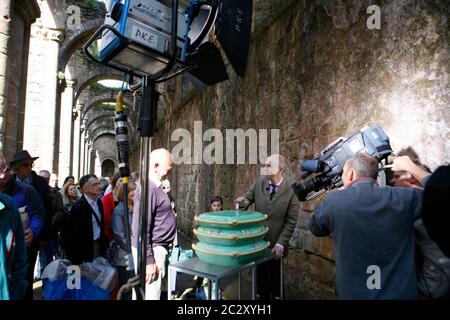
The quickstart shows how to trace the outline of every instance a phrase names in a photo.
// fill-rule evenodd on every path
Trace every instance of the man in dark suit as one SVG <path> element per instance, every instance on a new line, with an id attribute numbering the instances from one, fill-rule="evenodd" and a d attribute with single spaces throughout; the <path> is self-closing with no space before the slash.
<path id="1" fill-rule="evenodd" d="M 84 262 L 89 262 L 100 256 L 105 256 L 106 244 L 107 243 L 104 231 L 104 218 L 102 202 L 97 198 L 101 191 L 98 178 L 93 174 L 89 174 L 82 177 L 79 182 L 83 194 L 80 199 L 64 217 L 62 234 L 63 240 L 63 245 L 65 249 L 67 258 L 74 264 L 80 264 Z"/>
<path id="2" fill-rule="evenodd" d="M 414 230 L 414 221 L 420 215 L 422 191 L 418 189 L 379 187 L 376 180 L 378 172 L 378 163 L 376 159 L 365 154 L 359 153 L 350 158 L 344 166 L 342 177 L 344 185 L 344 190 L 333 192 L 322 202 L 313 215 L 310 222 L 310 230 L 315 236 L 322 237 L 331 235 L 334 242 L 336 261 L 336 290 L 338 299 L 416 299 L 417 291 L 414 252 L 415 235 Z"/>
<path id="3" fill-rule="evenodd" d="M 259 298 L 263 300 L 276 299 L 280 297 L 280 263 L 279 259 L 286 257 L 288 248 L 289 240 L 293 233 L 296 223 L 300 206 L 299 202 L 292 189 L 290 183 L 284 175 L 287 164 L 285 158 L 280 155 L 276 154 L 270 156 L 266 161 L 260 177 L 252 184 L 248 192 L 242 197 L 237 198 L 235 201 L 240 207 L 246 209 L 253 203 L 255 203 L 255 210 L 269 215 L 265 224 L 270 228 L 264 239 L 270 242 L 270 247 L 275 255 L 277 261 L 273 260 L 267 263 L 259 265 L 257 269 L 257 285 Z"/>

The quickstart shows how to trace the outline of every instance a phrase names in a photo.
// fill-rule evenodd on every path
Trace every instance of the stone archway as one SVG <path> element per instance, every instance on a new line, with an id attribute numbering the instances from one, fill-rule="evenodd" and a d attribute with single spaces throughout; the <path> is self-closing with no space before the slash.
<path id="1" fill-rule="evenodd" d="M 113 136 L 115 135 L 115 132 L 113 127 L 106 125 L 101 125 L 97 127 L 94 130 L 90 131 L 90 136 L 92 137 L 92 141 L 94 141 L 100 136 L 105 134 L 109 134 Z"/>
<path id="2" fill-rule="evenodd" d="M 123 74 L 113 69 L 109 68 L 105 66 L 101 66 L 93 70 L 81 75 L 77 80 L 77 85 L 75 91 L 75 102 L 79 98 L 80 94 L 90 85 L 99 81 L 104 80 L 123 80 Z"/>
<path id="3" fill-rule="evenodd" d="M 93 108 L 98 105 L 104 103 L 111 102 L 115 103 L 117 94 L 116 92 L 111 92 L 111 93 L 99 95 L 96 96 L 91 98 L 83 103 L 85 107 L 82 111 L 83 115 L 83 119 L 84 119 L 86 114 Z M 123 102 L 123 104 L 130 110 L 134 109 L 133 108 L 133 104 L 131 100 L 127 97 L 124 97 Z"/>
<path id="4" fill-rule="evenodd" d="M 96 18 L 98 19 L 88 20 L 83 22 L 80 29 L 73 33 L 68 35 L 64 40 L 61 46 L 59 57 L 59 70 L 64 70 L 67 63 L 74 52 L 83 45 L 100 26 L 104 24 L 104 18 Z"/>
<path id="5" fill-rule="evenodd" d="M 99 123 L 105 123 L 105 119 L 106 120 L 114 119 L 115 113 L 111 111 L 106 111 L 108 112 L 99 112 L 101 113 L 94 115 L 96 116 L 89 117 L 86 123 L 86 128 L 90 129 L 94 127 L 94 124 Z M 130 117 L 127 117 L 127 119 L 128 131 L 129 135 L 133 135 L 135 132 L 135 124 L 131 121 Z M 114 126 L 111 128 L 115 128 Z"/>
<path id="6" fill-rule="evenodd" d="M 109 159 L 106 159 L 102 162 L 101 167 L 101 176 L 104 177 L 112 177 L 114 174 L 115 168 L 115 164 L 113 160 Z"/>

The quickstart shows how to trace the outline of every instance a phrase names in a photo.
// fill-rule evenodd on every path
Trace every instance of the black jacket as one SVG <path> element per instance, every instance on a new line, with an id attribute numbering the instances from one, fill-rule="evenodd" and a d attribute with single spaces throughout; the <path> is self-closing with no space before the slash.
<path id="1" fill-rule="evenodd" d="M 424 182 L 425 187 L 424 192 L 422 214 L 423 222 L 431 239 L 434 240 L 445 255 L 450 258 L 450 238 L 449 234 L 450 226 L 450 165 L 439 167 L 434 173 L 427 178 Z"/>
<path id="2" fill-rule="evenodd" d="M 52 220 L 52 226 L 53 236 L 55 236 L 56 235 L 58 231 L 60 231 L 64 214 L 64 207 L 63 202 L 62 195 L 58 190 L 57 188 L 50 188 L 50 196 L 52 204 L 53 215 Z"/>
<path id="3" fill-rule="evenodd" d="M 94 249 L 93 244 L 93 237 L 92 218 L 95 213 L 83 194 L 83 196 L 72 208 L 69 213 L 64 214 L 63 224 L 61 233 L 62 233 L 63 246 L 65 250 L 66 256 L 73 264 L 80 264 L 83 262 L 91 262 L 94 258 L 93 253 Z M 106 250 L 107 243 L 104 231 L 104 216 L 103 207 L 101 201 L 97 199 L 97 204 L 101 213 L 100 228 L 100 234 L 101 250 L 103 257 Z"/>
<path id="4" fill-rule="evenodd" d="M 52 232 L 52 226 L 53 212 L 52 201 L 50 195 L 50 188 L 47 181 L 42 177 L 38 175 L 35 171 L 31 171 L 30 185 L 34 187 L 41 199 L 45 209 L 45 213 L 44 224 L 41 232 L 39 236 L 38 240 L 45 241 L 51 239 Z M 14 179 L 16 179 L 16 175 L 14 175 Z"/>

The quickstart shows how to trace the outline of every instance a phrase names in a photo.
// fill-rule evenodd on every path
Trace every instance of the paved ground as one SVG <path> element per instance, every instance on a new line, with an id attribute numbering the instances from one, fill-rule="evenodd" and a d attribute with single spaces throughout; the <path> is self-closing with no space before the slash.
<path id="1" fill-rule="evenodd" d="M 195 292 L 194 292 L 193 288 L 195 284 L 195 280 L 194 277 L 189 275 L 179 273 L 177 274 L 176 291 L 173 297 L 174 299 L 189 300 L 196 300 Z M 237 277 L 231 279 L 225 279 L 221 284 L 222 299 L 228 300 L 237 299 L 238 297 L 238 284 Z M 33 285 L 34 295 L 34 300 L 42 300 L 43 296 L 42 287 L 42 281 L 36 281 Z M 191 243 L 185 238 L 181 235 L 179 235 L 179 244 L 183 249 L 187 250 L 191 249 Z M 244 285 L 243 292 L 243 297 L 249 296 L 249 289 L 248 291 Z M 167 299 L 167 291 L 162 293 L 162 299 Z"/>

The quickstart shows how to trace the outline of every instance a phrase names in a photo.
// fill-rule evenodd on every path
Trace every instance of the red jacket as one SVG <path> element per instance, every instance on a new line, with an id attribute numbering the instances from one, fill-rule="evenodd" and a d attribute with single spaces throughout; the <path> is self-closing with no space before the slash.
<path id="1" fill-rule="evenodd" d="M 115 206 L 114 200 L 112 191 L 106 195 L 102 197 L 102 202 L 104 213 L 104 220 L 105 222 L 104 227 L 104 231 L 109 243 L 110 242 L 114 239 L 112 229 L 111 221 L 112 217 L 112 213 Z"/>

